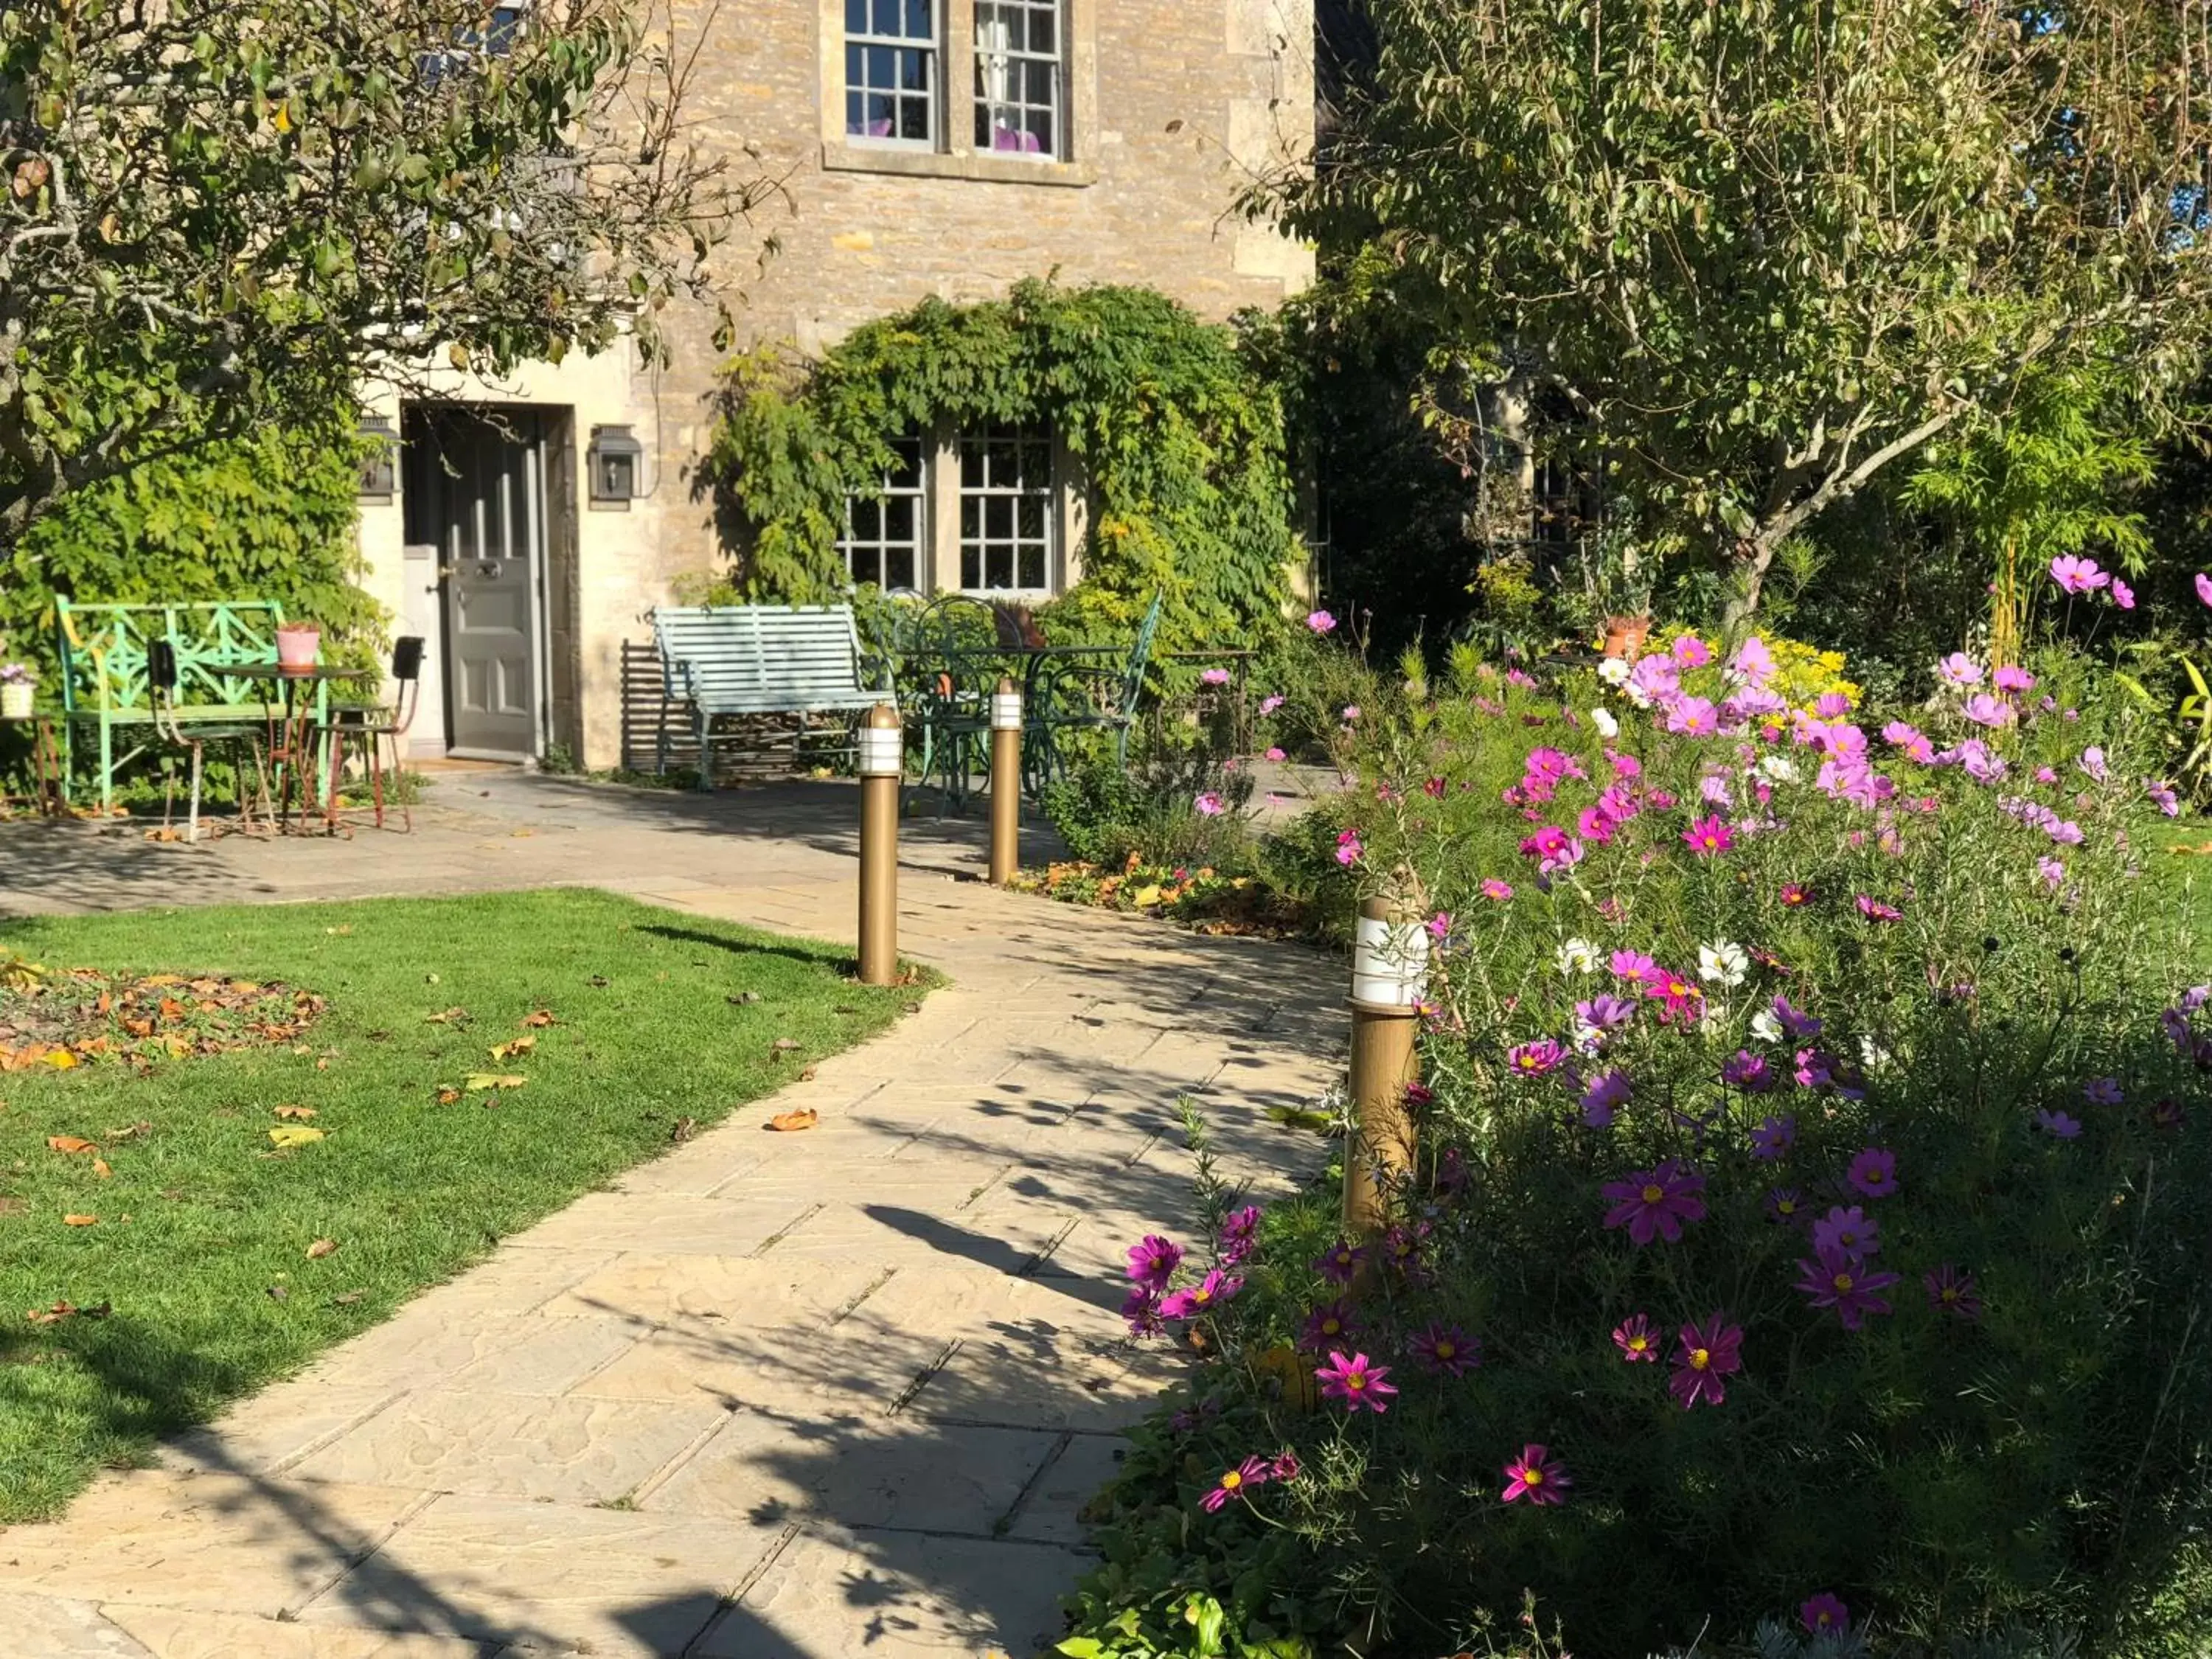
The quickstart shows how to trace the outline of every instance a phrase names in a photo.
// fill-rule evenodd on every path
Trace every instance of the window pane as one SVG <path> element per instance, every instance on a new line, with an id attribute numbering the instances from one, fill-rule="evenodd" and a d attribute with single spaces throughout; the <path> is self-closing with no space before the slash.
<path id="1" fill-rule="evenodd" d="M 984 535 L 994 539 L 1007 539 L 1014 534 L 1013 514 L 1015 501 L 1004 496 L 993 496 L 985 501 Z"/>
<path id="2" fill-rule="evenodd" d="M 987 571 L 986 586 L 996 588 L 1013 586 L 1012 549 L 1005 544 L 994 543 L 988 544 L 986 565 Z"/>
<path id="3" fill-rule="evenodd" d="M 907 0 L 905 32 L 909 37 L 919 40 L 934 40 L 935 34 L 930 0 Z"/>
<path id="4" fill-rule="evenodd" d="M 961 560 L 961 587 L 973 590 L 981 587 L 980 550 L 970 544 L 963 544 Z"/>
<path id="5" fill-rule="evenodd" d="M 981 499 L 963 496 L 961 505 L 962 535 L 964 540 L 974 540 L 981 536 L 980 517 L 981 506 Z"/>
<path id="6" fill-rule="evenodd" d="M 1018 586 L 1033 590 L 1043 589 L 1047 585 L 1045 568 L 1045 549 L 1040 544 L 1024 544 L 1020 550 L 1020 572 Z"/>
<path id="7" fill-rule="evenodd" d="M 873 0 L 872 32 L 878 35 L 896 37 L 902 33 L 901 0 Z"/>
<path id="8" fill-rule="evenodd" d="M 1027 496 L 1018 501 L 1018 518 L 1015 534 L 1024 540 L 1042 540 L 1046 532 L 1045 526 L 1044 503 L 1036 496 Z"/>
<path id="9" fill-rule="evenodd" d="M 848 35 L 866 33 L 868 8 L 867 0 L 846 0 L 845 11 L 845 27 Z"/>

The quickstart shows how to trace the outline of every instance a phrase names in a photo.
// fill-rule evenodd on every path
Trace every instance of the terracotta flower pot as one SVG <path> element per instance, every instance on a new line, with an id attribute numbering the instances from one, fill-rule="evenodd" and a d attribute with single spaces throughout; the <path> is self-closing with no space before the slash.
<path id="1" fill-rule="evenodd" d="M 275 630 L 277 659 L 280 668 L 289 671 L 303 671 L 315 667 L 319 652 L 320 634 L 318 625 L 284 623 Z"/>
<path id="2" fill-rule="evenodd" d="M 1607 617 L 1603 652 L 1606 657 L 1633 661 L 1641 653 L 1649 635 L 1650 625 L 1650 617 Z"/>

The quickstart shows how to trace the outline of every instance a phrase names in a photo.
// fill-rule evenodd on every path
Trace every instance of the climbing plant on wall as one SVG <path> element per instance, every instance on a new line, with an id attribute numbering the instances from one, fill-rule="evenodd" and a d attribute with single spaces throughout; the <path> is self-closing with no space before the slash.
<path id="1" fill-rule="evenodd" d="M 1279 397 L 1245 352 L 1237 327 L 1204 324 L 1178 303 L 1149 289 L 1110 285 L 1067 289 L 1033 279 L 1017 285 L 1005 301 L 957 307 L 935 299 L 860 327 L 818 360 L 801 364 L 772 350 L 741 359 L 729 378 L 708 468 L 739 592 L 750 598 L 814 602 L 842 593 L 848 578 L 836 548 L 847 495 L 872 490 L 893 460 L 890 443 L 902 435 L 990 424 L 1048 423 L 1083 467 L 1091 507 L 1080 586 L 1051 609 L 1047 627 L 1070 636 L 1124 629 L 1158 592 L 1165 596 L 1162 642 L 1167 648 L 1258 639 L 1279 623 L 1298 550 Z"/>

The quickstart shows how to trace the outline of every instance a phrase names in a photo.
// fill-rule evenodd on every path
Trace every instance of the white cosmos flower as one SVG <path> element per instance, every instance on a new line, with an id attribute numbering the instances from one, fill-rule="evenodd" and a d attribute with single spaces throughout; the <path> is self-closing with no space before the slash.
<path id="1" fill-rule="evenodd" d="M 1605 1034 L 1598 1026 L 1585 1023 L 1577 1023 L 1571 1033 L 1571 1043 L 1577 1052 L 1585 1056 L 1594 1056 L 1602 1051 Z"/>
<path id="2" fill-rule="evenodd" d="M 1622 658 L 1608 657 L 1601 665 L 1597 672 L 1600 678 L 1607 684 L 1620 687 L 1627 683 L 1632 672 L 1631 665 Z"/>
<path id="3" fill-rule="evenodd" d="M 1611 740 L 1618 737 L 1620 729 L 1618 720 L 1606 709 L 1599 708 L 1590 710 L 1590 718 L 1594 726 L 1603 738 Z"/>
<path id="4" fill-rule="evenodd" d="M 1797 781 L 1798 772 L 1794 762 L 1785 756 L 1774 755 L 1763 757 L 1758 763 L 1757 770 L 1760 777 L 1770 783 L 1790 783 Z"/>
<path id="5" fill-rule="evenodd" d="M 1863 1063 L 1868 1071 L 1876 1071 L 1886 1067 L 1891 1059 L 1889 1052 L 1868 1036 L 1862 1035 L 1859 1042 Z"/>
<path id="6" fill-rule="evenodd" d="M 1706 982 L 1730 988 L 1741 985 L 1747 977 L 1749 963 L 1747 953 L 1740 945 L 1724 940 L 1699 947 L 1699 977 Z"/>
<path id="7" fill-rule="evenodd" d="M 1567 940 L 1559 948 L 1556 959 L 1559 970 L 1563 975 L 1595 973 L 1599 964 L 1598 949 L 1587 939 L 1574 938 Z"/>
<path id="8" fill-rule="evenodd" d="M 1750 1021 L 1750 1029 L 1753 1035 L 1764 1042 L 1774 1043 L 1781 1041 L 1783 1034 L 1779 1021 L 1770 1009 L 1761 1009 Z"/>
<path id="9" fill-rule="evenodd" d="M 1641 686 L 1632 681 L 1623 685 L 1622 691 L 1631 702 L 1639 708 L 1650 708 L 1652 700 L 1650 695 Z"/>

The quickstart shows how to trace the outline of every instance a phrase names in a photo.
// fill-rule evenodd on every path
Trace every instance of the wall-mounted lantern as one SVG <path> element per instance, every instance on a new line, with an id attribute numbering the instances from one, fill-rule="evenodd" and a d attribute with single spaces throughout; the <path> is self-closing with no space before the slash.
<path id="1" fill-rule="evenodd" d="M 593 426 L 587 456 L 591 501 L 594 504 L 626 504 L 640 495 L 644 450 L 629 426 Z"/>
<path id="2" fill-rule="evenodd" d="M 389 503 L 394 499 L 397 485 L 396 461 L 399 434 L 389 420 L 379 415 L 362 418 L 358 431 L 364 446 L 360 463 L 357 496 L 362 501 Z"/>

